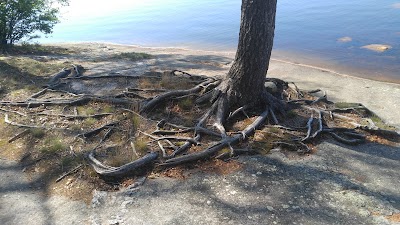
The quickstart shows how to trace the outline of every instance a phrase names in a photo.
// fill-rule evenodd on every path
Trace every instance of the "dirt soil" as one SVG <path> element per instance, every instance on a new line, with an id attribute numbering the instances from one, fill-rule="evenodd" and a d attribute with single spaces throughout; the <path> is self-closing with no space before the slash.
<path id="1" fill-rule="evenodd" d="M 190 167 L 177 167 L 159 172 L 154 172 L 145 177 L 131 177 L 117 183 L 99 179 L 93 170 L 84 163 L 83 156 L 79 155 L 81 145 L 64 145 L 59 143 L 72 143 L 74 136 L 68 137 L 56 132 L 51 133 L 52 139 L 45 140 L 50 134 L 31 129 L 25 137 L 8 144 L 9 139 L 21 130 L 2 123 L 3 130 L 0 145 L 0 224 L 25 224 L 28 217 L 32 224 L 249 224 L 399 224 L 400 207 L 399 176 L 400 145 L 398 140 L 371 142 L 357 146 L 345 146 L 334 141 L 324 141 L 313 148 L 313 154 L 301 155 L 275 148 L 269 154 L 261 156 L 245 156 L 225 162 L 220 160 L 197 164 Z M 43 72 L 41 77 L 26 75 L 32 79 L 33 87 L 27 90 L 23 88 L 3 92 L 3 100 L 24 99 L 37 91 L 36 87 L 46 84 L 51 75 L 59 69 L 72 63 L 81 65 L 86 69 L 85 76 L 108 74 L 135 76 L 177 69 L 193 74 L 212 76 L 223 76 L 228 70 L 234 54 L 230 52 L 209 52 L 178 49 L 147 48 L 97 43 L 63 44 L 61 48 L 69 49 L 67 54 L 22 55 L 38 62 L 50 62 L 57 70 Z M 338 74 L 334 72 L 280 60 L 272 60 L 268 76 L 296 82 L 300 89 L 310 90 L 320 88 L 327 91 L 329 100 L 363 103 L 385 121 L 377 121 L 392 129 L 399 130 L 400 118 L 393 114 L 400 106 L 394 103 L 400 98 L 400 85 L 366 80 Z M 100 83 L 71 81 L 64 87 L 78 94 L 103 95 L 106 91 L 110 96 L 135 85 L 128 80 L 120 78 L 106 80 Z M 87 115 L 113 112 L 107 105 L 96 104 L 83 107 L 60 109 L 60 113 Z M 85 119 L 72 129 L 93 128 L 102 125 L 96 120 Z M 133 60 L 126 56 L 132 52 L 146 52 L 153 57 Z M 110 165 L 123 163 L 133 157 L 131 151 L 122 157 L 114 157 Z M 54 182 L 63 172 L 67 172 L 80 165 L 76 173 L 66 177 L 59 182 Z M 39 118 L 38 121 L 47 125 L 72 126 L 61 120 L 52 123 Z M 110 145 L 104 155 L 112 154 L 116 146 Z M 59 148 L 70 149 L 65 153 L 55 153 Z M 116 118 L 107 115 L 104 120 L 109 122 Z M 44 106 L 33 113 L 47 112 Z M 0 59 L 6 61 L 15 56 L 5 56 Z M 140 82 L 141 89 L 150 83 Z M 113 141 L 117 143 L 120 137 L 114 137 Z M 135 123 L 137 117 L 128 120 Z M 3 115 L 12 113 L 3 110 Z M 21 119 L 17 122 L 28 122 Z"/>

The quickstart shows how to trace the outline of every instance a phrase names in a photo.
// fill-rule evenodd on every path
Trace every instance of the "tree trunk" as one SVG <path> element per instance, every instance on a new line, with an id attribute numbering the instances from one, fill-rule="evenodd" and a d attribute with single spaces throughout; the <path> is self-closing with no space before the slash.
<path id="1" fill-rule="evenodd" d="M 246 104 L 259 101 L 265 90 L 264 83 L 269 64 L 270 57 L 273 43 L 275 24 L 276 6 L 277 0 L 242 0 L 240 33 L 238 46 L 234 62 L 222 86 L 221 91 L 226 92 L 229 108 L 246 105 Z"/>

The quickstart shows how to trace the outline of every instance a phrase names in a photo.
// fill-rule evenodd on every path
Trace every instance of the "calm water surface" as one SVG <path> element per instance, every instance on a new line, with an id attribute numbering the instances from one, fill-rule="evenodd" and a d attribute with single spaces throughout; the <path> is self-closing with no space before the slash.
<path id="1" fill-rule="evenodd" d="M 284 58 L 314 65 L 333 67 L 337 70 L 361 76 L 400 83 L 400 0 L 338 0 L 334 1 L 322 0 L 278 0 L 276 28 L 273 57 Z M 158 46 L 163 47 L 170 46 L 209 50 L 236 50 L 238 37 L 240 17 L 240 0 L 138 0 L 129 1 L 119 0 L 107 1 L 83 0 L 72 0 L 70 7 L 66 8 L 63 17 L 62 22 L 55 27 L 53 36 L 40 42 L 100 41 L 147 46 Z M 392 46 L 390 50 L 380 53 L 360 48 L 369 44 L 386 44 Z M 352 41 L 346 42 L 337 41 L 343 37 L 350 37 Z"/>

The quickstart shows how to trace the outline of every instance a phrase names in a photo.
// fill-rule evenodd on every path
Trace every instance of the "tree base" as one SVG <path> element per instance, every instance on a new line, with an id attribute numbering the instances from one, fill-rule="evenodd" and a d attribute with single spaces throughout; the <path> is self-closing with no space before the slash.
<path id="1" fill-rule="evenodd" d="M 345 144 L 358 144 L 368 141 L 379 141 L 386 144 L 399 141 L 399 135 L 393 131 L 376 121 L 376 115 L 360 104 L 336 104 L 328 101 L 326 94 L 320 94 L 321 90 L 307 91 L 300 91 L 295 84 L 276 79 L 266 79 L 266 89 L 258 96 L 254 96 L 256 100 L 240 106 L 230 98 L 228 91 L 221 91 L 221 79 L 193 75 L 180 71 L 148 74 L 141 77 L 123 77 L 134 81 L 139 85 L 112 96 L 95 96 L 88 94 L 82 95 L 67 89 L 68 82 L 91 81 L 110 79 L 116 79 L 115 76 L 87 77 L 83 76 L 53 80 L 54 84 L 31 96 L 26 101 L 14 102 L 6 101 L 0 102 L 1 110 L 6 113 L 5 122 L 13 126 L 29 129 L 43 129 L 73 137 L 68 144 L 73 149 L 83 149 L 78 152 L 71 150 L 76 157 L 83 156 L 96 172 L 105 177 L 124 177 L 144 168 L 155 165 L 158 169 L 213 158 L 225 159 L 240 154 L 267 154 L 271 148 L 278 148 L 303 154 L 312 152 L 319 141 L 330 138 Z M 83 115 L 76 109 L 83 106 L 95 106 L 101 109 L 112 107 L 112 112 L 93 112 Z M 92 129 L 78 130 L 69 129 L 75 122 L 82 121 L 93 121 Z M 50 126 L 28 121 L 59 120 L 56 124 L 65 124 L 61 126 Z M 166 81 L 176 90 L 168 90 L 159 84 Z M 27 132 L 18 132 L 10 141 L 20 139 Z M 64 114 L 69 110 L 74 113 Z M 149 79 L 157 82 L 148 82 Z M 119 159 L 118 163 L 112 162 Z"/>

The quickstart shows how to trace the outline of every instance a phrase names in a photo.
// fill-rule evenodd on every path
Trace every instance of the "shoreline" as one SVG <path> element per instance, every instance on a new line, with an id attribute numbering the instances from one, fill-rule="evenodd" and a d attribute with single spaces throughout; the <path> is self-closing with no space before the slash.
<path id="1" fill-rule="evenodd" d="M 400 104 L 398 103 L 400 98 L 400 84 L 373 80 L 342 73 L 326 68 L 278 59 L 271 57 L 270 66 L 268 72 L 268 76 L 278 78 L 290 82 L 295 82 L 300 89 L 307 90 L 311 90 L 320 89 L 328 93 L 328 99 L 337 102 L 346 102 L 361 103 L 379 116 L 388 124 L 400 131 L 400 118 L 392 112 L 400 112 Z M 125 52 L 142 52 L 155 55 L 155 59 L 146 61 L 143 69 L 155 68 L 159 70 L 171 70 L 176 69 L 185 71 L 189 73 L 211 76 L 225 75 L 229 71 L 230 65 L 235 55 L 235 52 L 223 51 L 215 51 L 195 50 L 172 47 L 167 48 L 159 47 L 146 47 L 134 45 L 128 45 L 100 42 L 80 42 L 78 43 L 69 43 L 47 44 L 55 46 L 77 47 L 85 50 L 83 54 L 95 54 L 100 55 Z M 132 63 L 133 68 L 136 63 Z"/>
<path id="2" fill-rule="evenodd" d="M 364 77 L 362 77 L 346 73 L 343 73 L 335 71 L 335 70 L 323 67 L 300 63 L 289 61 L 291 60 L 283 60 L 271 57 L 271 61 L 273 61 L 285 63 L 297 66 L 306 67 L 311 69 L 322 70 L 322 71 L 331 73 L 339 76 L 348 77 L 355 79 L 365 80 L 384 83 L 395 85 L 399 85 L 400 87 L 400 83 L 395 82 L 393 81 L 377 80 Z"/>
<path id="3" fill-rule="evenodd" d="M 353 67 L 346 65 L 336 64 L 331 60 L 326 58 L 324 59 L 320 58 L 316 55 L 291 51 L 273 49 L 271 56 L 271 61 L 280 61 L 306 67 L 323 70 L 342 76 L 349 76 L 351 77 L 375 81 L 400 85 L 400 78 L 393 77 L 394 75 L 390 73 L 376 74 L 372 71 L 367 71 L 367 68 L 363 69 L 358 67 Z M 88 44 L 109 45 L 125 47 L 131 47 L 139 49 L 144 49 L 158 51 L 163 51 L 167 50 L 176 51 L 187 51 L 208 54 L 222 55 L 234 58 L 237 49 L 227 50 L 210 50 L 195 48 L 176 46 L 150 46 L 135 44 L 125 44 L 103 41 L 99 42 L 95 41 L 81 42 L 63 42 L 45 43 L 42 45 L 59 45 L 82 44 Z"/>

